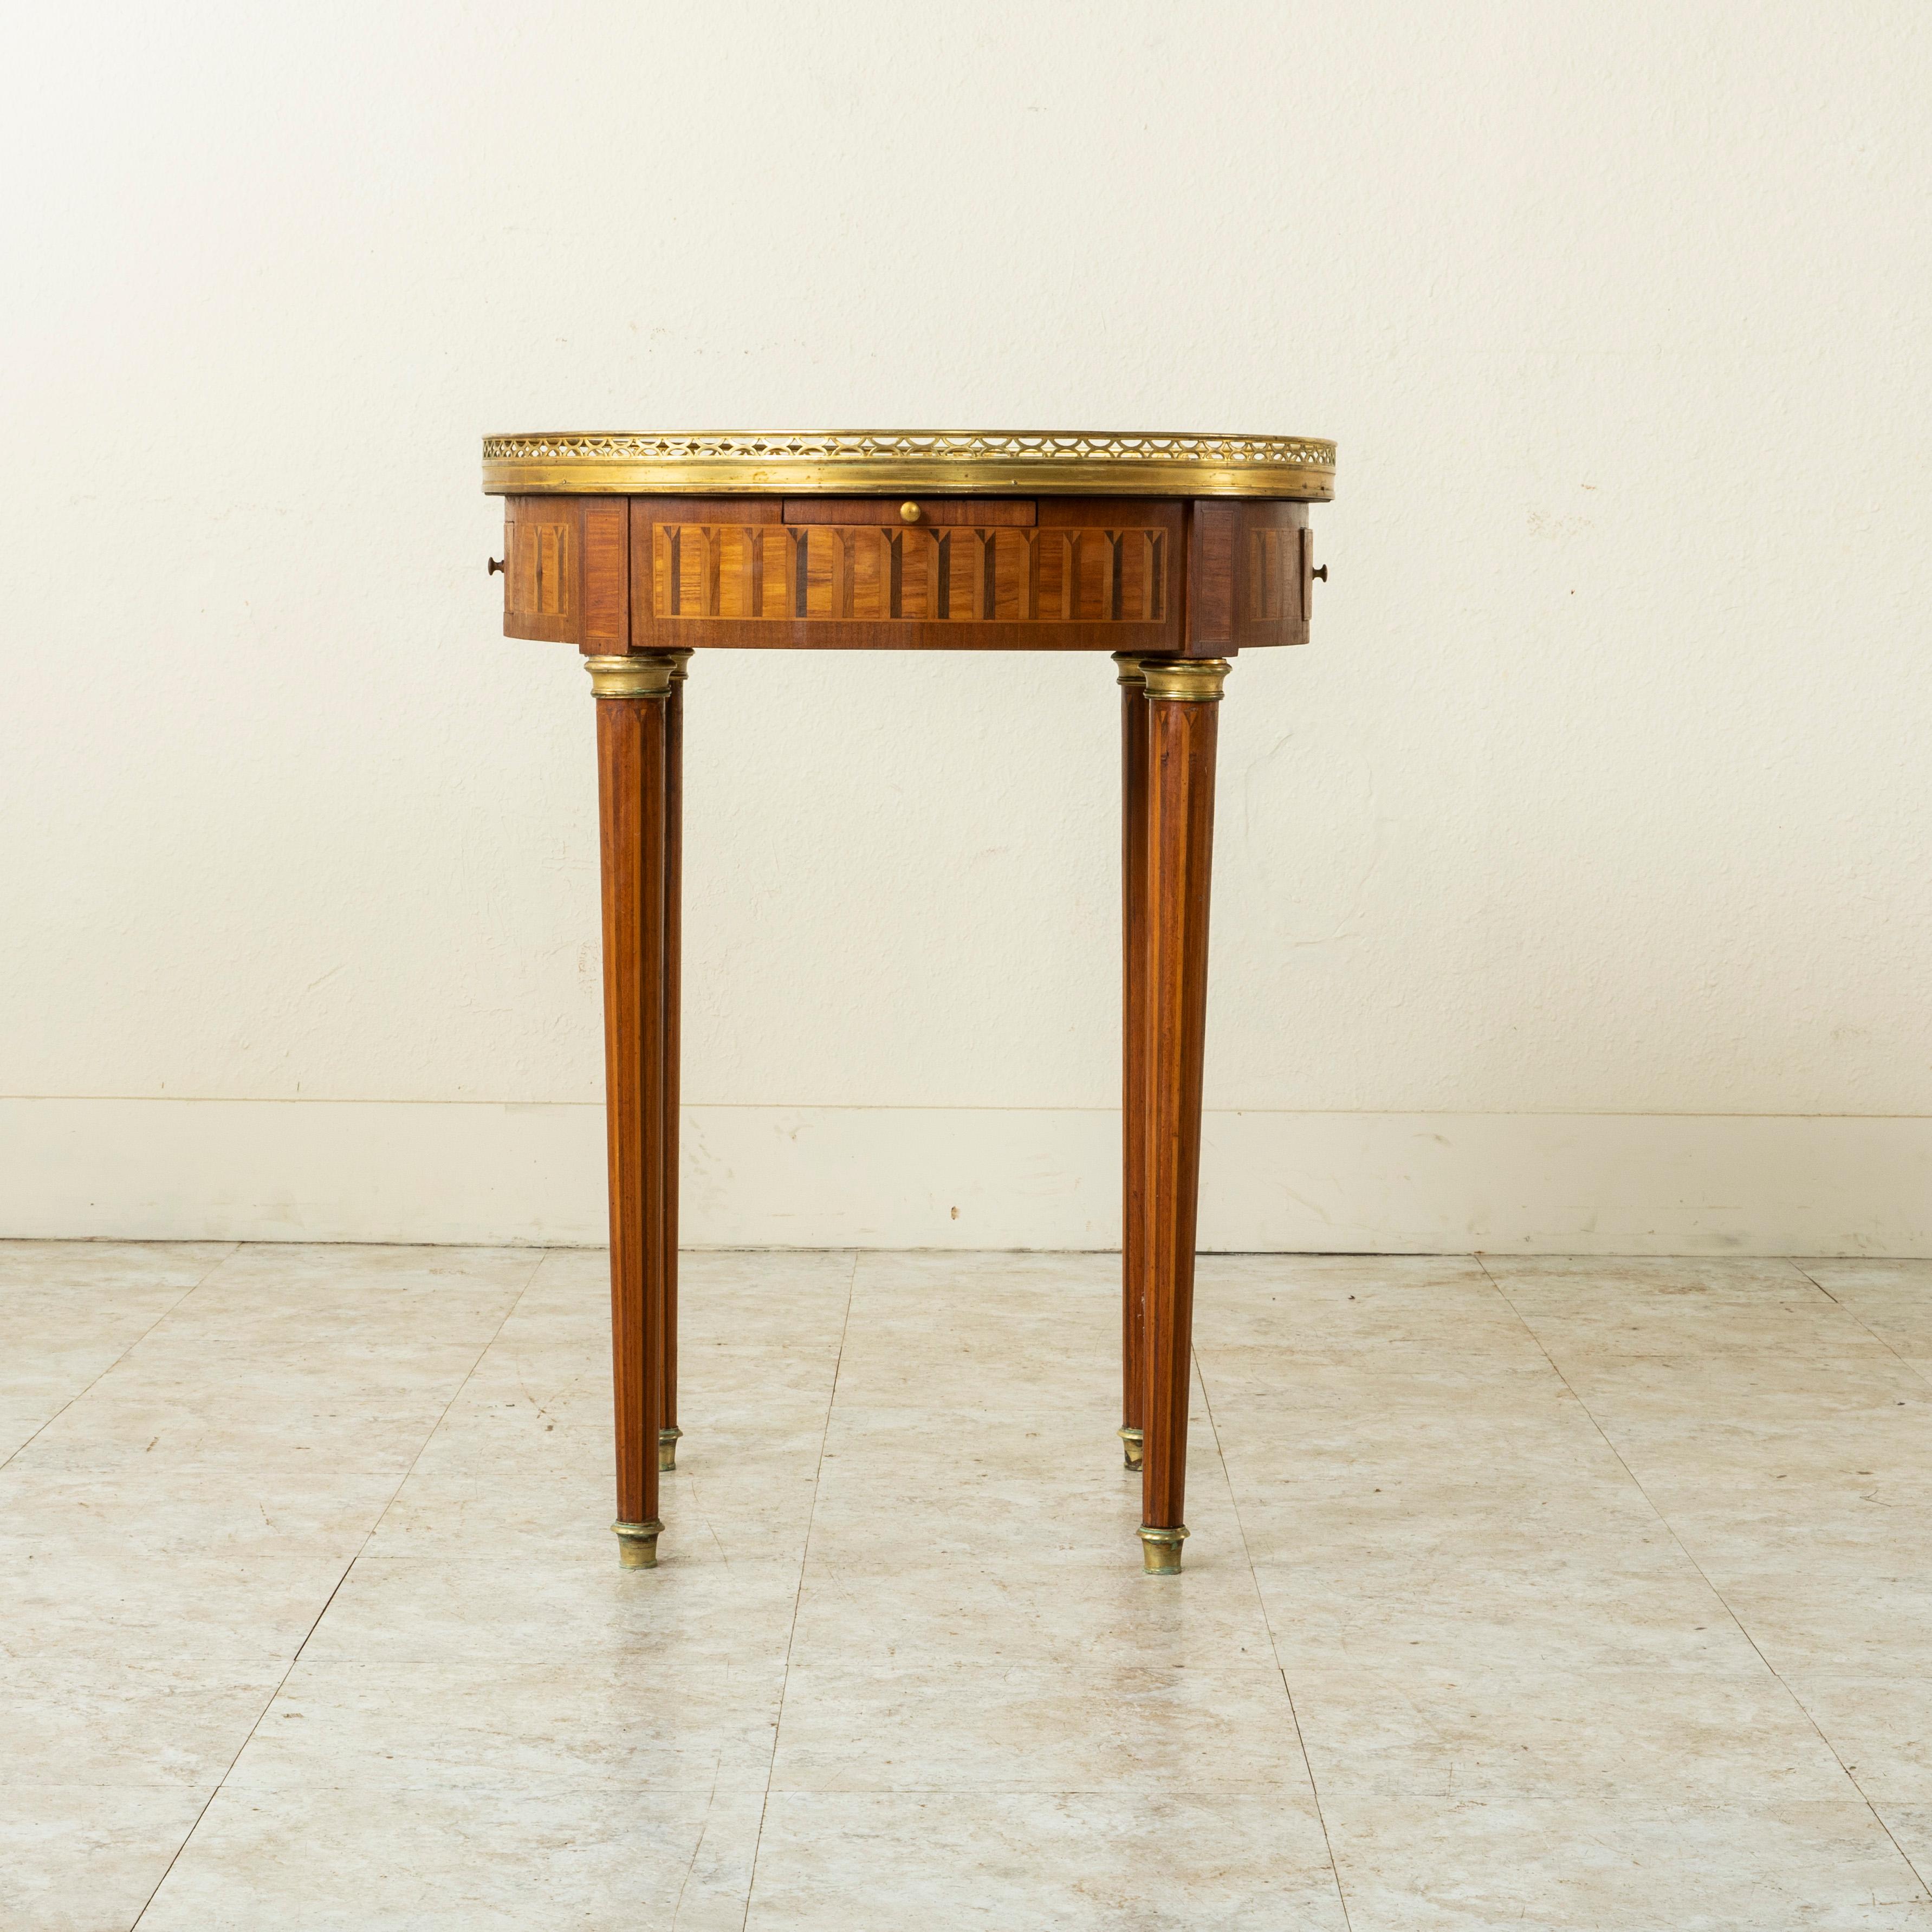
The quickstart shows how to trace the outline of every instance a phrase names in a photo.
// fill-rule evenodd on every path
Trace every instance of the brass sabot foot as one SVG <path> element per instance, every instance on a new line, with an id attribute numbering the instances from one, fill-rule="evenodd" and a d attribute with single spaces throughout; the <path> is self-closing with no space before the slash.
<path id="1" fill-rule="evenodd" d="M 1189 1533 L 1184 1525 L 1171 1528 L 1142 1527 L 1137 1532 L 1143 1544 L 1144 1568 L 1146 1574 L 1154 1575 L 1178 1575 L 1181 1570 L 1181 1543 Z"/>
<path id="2" fill-rule="evenodd" d="M 674 1425 L 659 1430 L 658 1446 L 658 1467 L 661 1472 L 676 1470 L 676 1444 L 682 1435 L 681 1429 Z"/>
<path id="3" fill-rule="evenodd" d="M 652 1520 L 639 1523 L 614 1522 L 611 1528 L 619 1540 L 620 1566 L 628 1568 L 645 1568 L 657 1567 L 657 1541 L 664 1526 L 659 1520 Z"/>
<path id="4" fill-rule="evenodd" d="M 1130 1470 L 1138 1470 L 1142 1467 L 1144 1452 L 1144 1432 L 1141 1429 L 1124 1426 L 1116 1432 L 1123 1444 L 1125 1467 Z"/>

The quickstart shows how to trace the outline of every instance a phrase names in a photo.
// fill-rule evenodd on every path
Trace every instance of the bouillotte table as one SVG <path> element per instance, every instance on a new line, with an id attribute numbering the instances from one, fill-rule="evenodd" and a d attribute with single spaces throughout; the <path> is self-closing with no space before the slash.
<path id="1" fill-rule="evenodd" d="M 1181 1568 L 1217 707 L 1238 650 L 1306 642 L 1315 577 L 1306 505 L 1333 496 L 1334 445 L 1278 436 L 848 432 L 500 436 L 484 442 L 484 489 L 506 498 L 504 633 L 578 647 L 596 698 L 619 1550 L 626 1568 L 656 1564 L 660 1474 L 676 1460 L 682 711 L 689 659 L 714 648 L 1030 650 L 1110 653 L 1120 686 L 1123 799 L 1123 1427 L 1126 1466 L 1141 1470 L 1144 1567 L 1157 1575 Z"/>

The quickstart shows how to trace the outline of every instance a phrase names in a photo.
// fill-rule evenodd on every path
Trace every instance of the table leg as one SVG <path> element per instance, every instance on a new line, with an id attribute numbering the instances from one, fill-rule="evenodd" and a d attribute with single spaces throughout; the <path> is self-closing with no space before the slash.
<path id="1" fill-rule="evenodd" d="M 679 1189 L 681 1089 L 681 940 L 682 788 L 684 694 L 690 650 L 670 652 L 675 663 L 665 712 L 665 920 L 664 1014 L 663 1240 L 663 1396 L 659 1412 L 658 1466 L 661 1472 L 675 1470 L 677 1443 L 682 1432 L 678 1425 Z"/>
<path id="2" fill-rule="evenodd" d="M 1140 656 L 1116 652 L 1121 726 L 1123 998 L 1122 1001 L 1122 1426 L 1118 1431 L 1126 1468 L 1138 1471 L 1143 1462 L 1143 1414 L 1145 1391 L 1144 1329 L 1147 1251 L 1144 1216 L 1147 1196 L 1147 922 L 1148 872 L 1147 832 L 1149 716 Z"/>
<path id="3" fill-rule="evenodd" d="M 1144 659 L 1142 674 L 1150 719 L 1148 782 L 1148 1119 L 1144 1438 L 1142 1540 L 1144 1567 L 1152 1574 L 1178 1574 L 1181 1567 L 1186 1456 L 1191 1376 L 1191 1332 L 1198 1197 L 1217 708 L 1229 666 L 1225 660 Z"/>
<path id="4" fill-rule="evenodd" d="M 667 782 L 667 727 L 674 660 L 668 656 L 605 656 L 587 659 L 596 702 L 603 922 L 603 961 L 618 1520 L 614 1524 L 624 1567 L 655 1567 L 658 1534 L 658 1444 L 665 1385 L 664 1352 Z"/>

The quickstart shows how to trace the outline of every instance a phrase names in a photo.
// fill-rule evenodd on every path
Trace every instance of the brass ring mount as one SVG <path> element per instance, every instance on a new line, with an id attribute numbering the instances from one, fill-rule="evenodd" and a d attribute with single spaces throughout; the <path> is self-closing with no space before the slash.
<path id="1" fill-rule="evenodd" d="M 674 680 L 682 670 L 674 655 L 594 656 L 583 661 L 590 676 L 594 697 L 600 699 L 667 698 Z"/>
<path id="2" fill-rule="evenodd" d="M 1225 682 L 1232 668 L 1228 660 L 1220 658 L 1190 659 L 1146 658 L 1141 660 L 1142 678 L 1149 700 L 1210 704 L 1222 700 Z"/>

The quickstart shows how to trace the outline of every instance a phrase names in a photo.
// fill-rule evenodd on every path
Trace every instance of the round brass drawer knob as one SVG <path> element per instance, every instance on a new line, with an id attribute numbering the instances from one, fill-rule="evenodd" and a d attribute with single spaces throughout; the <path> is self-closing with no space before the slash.
<path id="1" fill-rule="evenodd" d="M 921 514 L 918 504 L 910 500 L 902 503 L 899 513 L 903 521 L 908 524 L 916 523 Z"/>

